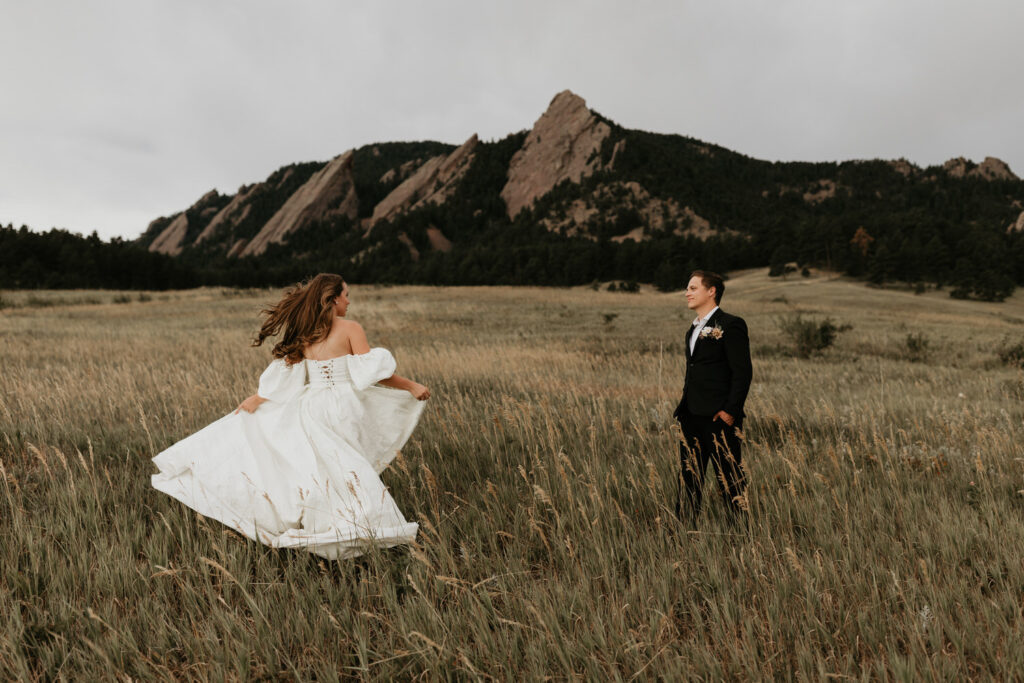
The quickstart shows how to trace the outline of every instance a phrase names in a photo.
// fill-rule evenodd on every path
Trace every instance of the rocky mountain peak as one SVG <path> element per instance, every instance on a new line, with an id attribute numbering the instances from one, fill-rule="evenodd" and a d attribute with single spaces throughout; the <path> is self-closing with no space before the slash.
<path id="1" fill-rule="evenodd" d="M 950 176 L 958 178 L 969 177 L 976 177 L 986 180 L 1020 180 L 1017 176 L 1012 172 L 1006 163 L 996 157 L 986 157 L 982 163 L 969 169 L 970 163 L 963 157 L 957 157 L 944 162 L 943 168 Z"/>
<path id="2" fill-rule="evenodd" d="M 421 207 L 429 203 L 443 204 L 454 191 L 470 166 L 476 149 L 479 143 L 478 137 L 475 133 L 464 143 L 449 154 L 436 156 L 428 160 L 400 184 L 375 206 L 372 216 L 368 222 L 368 229 L 378 222 Z"/>
<path id="3" fill-rule="evenodd" d="M 988 180 L 1019 180 L 1006 163 L 999 159 L 994 157 L 986 157 L 984 160 L 974 171 L 978 176 Z"/>
<path id="4" fill-rule="evenodd" d="M 506 205 L 509 217 L 513 218 L 521 211 L 566 178 L 576 183 L 599 168 L 601 158 L 596 154 L 611 131 L 611 127 L 586 107 L 585 100 L 566 89 L 555 96 L 547 109 L 534 125 L 519 151 L 512 157 L 507 176 L 508 180 L 500 194 Z"/>
<path id="5" fill-rule="evenodd" d="M 260 230 L 258 234 L 238 253 L 242 256 L 263 254 L 269 244 L 283 242 L 288 234 L 316 220 L 343 215 L 355 220 L 358 213 L 358 204 L 352 172 L 353 151 L 351 150 L 334 158 L 319 171 L 313 174 L 281 207 Z"/>
<path id="6" fill-rule="evenodd" d="M 181 212 L 170 223 L 153 241 L 149 247 L 149 251 L 154 252 L 168 254 L 175 256 L 179 254 L 183 248 L 182 243 L 187 233 L 189 223 L 185 212 Z"/>
<path id="7" fill-rule="evenodd" d="M 942 167 L 950 176 L 960 178 L 964 177 L 967 173 L 967 160 L 963 157 L 958 157 L 947 160 Z"/>
<path id="8" fill-rule="evenodd" d="M 188 209 L 176 215 L 160 232 L 149 246 L 149 251 L 174 255 L 179 255 L 184 248 L 190 225 L 189 213 L 198 220 L 207 219 L 217 213 L 219 209 L 218 204 L 226 200 L 215 190 L 210 190 L 199 199 Z M 160 219 L 151 223 L 149 229 L 153 229 Z"/>
<path id="9" fill-rule="evenodd" d="M 918 169 L 914 165 L 904 158 L 900 158 L 889 162 L 893 169 L 905 177 L 909 177 L 916 173 Z"/>
<path id="10" fill-rule="evenodd" d="M 251 208 L 248 201 L 253 191 L 258 185 L 242 186 L 237 193 L 226 206 L 216 213 L 208 224 L 196 238 L 197 244 L 209 239 L 221 225 L 230 220 L 242 220 Z"/>
<path id="11" fill-rule="evenodd" d="M 1007 229 L 1007 233 L 1024 232 L 1024 210 L 1019 215 L 1015 222 L 1010 224 Z"/>

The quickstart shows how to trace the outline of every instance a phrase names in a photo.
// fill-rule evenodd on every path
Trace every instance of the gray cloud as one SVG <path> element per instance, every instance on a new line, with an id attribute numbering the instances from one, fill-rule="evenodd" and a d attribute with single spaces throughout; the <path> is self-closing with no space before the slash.
<path id="1" fill-rule="evenodd" d="M 627 127 L 689 135 L 767 160 L 830 160 L 903 157 L 925 166 L 956 156 L 999 156 L 1024 175 L 1024 98 L 1014 80 L 1024 65 L 1015 34 L 1024 19 L 1024 6 L 1007 1 L 834 3 L 807 0 L 694 2 L 641 0 L 633 3 L 524 0 L 518 3 L 269 1 L 121 0 L 99 3 L 0 1 L 4 19 L 0 31 L 0 221 L 135 237 L 151 218 L 182 209 L 212 187 L 228 193 L 292 161 L 320 159 L 375 141 L 429 139 L 460 143 L 475 132 L 490 140 L 531 126 L 555 93 L 568 87 L 587 99 L 589 105 Z"/>

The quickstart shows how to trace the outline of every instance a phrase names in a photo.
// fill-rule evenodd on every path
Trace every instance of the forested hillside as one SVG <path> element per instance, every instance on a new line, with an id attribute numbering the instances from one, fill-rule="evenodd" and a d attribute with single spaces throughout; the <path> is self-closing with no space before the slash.
<path id="1" fill-rule="evenodd" d="M 939 166 L 920 168 L 907 161 L 773 162 L 759 160 L 692 138 L 627 129 L 586 108 L 583 99 L 566 91 L 558 95 L 533 127 L 491 142 L 470 138 L 461 146 L 433 142 L 381 143 L 363 146 L 324 162 L 293 163 L 229 196 L 212 190 L 183 212 L 154 220 L 133 245 L 119 240 L 108 243 L 59 231 L 41 234 L 10 228 L 2 230 L 1 287 L 106 286 L 152 288 L 210 284 L 249 286 L 287 283 L 319 271 L 338 271 L 353 281 L 394 283 L 574 285 L 611 280 L 650 282 L 663 289 L 679 288 L 697 266 L 722 271 L 768 265 L 776 275 L 813 266 L 832 269 L 873 281 L 947 287 L 953 296 L 999 300 L 1024 281 L 1024 183 L 1000 160 L 988 157 L 981 165 L 957 158 Z"/>

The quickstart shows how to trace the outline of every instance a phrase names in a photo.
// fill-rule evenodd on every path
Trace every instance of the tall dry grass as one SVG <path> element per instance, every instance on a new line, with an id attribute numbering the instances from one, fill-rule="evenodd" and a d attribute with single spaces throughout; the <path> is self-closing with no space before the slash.
<path id="1" fill-rule="evenodd" d="M 267 550 L 150 489 L 151 455 L 224 414 L 252 389 L 268 355 L 247 347 L 259 307 L 276 293 L 204 290 L 116 302 L 117 294 L 6 294 L 0 316 L 0 677 L 18 679 L 456 678 L 538 679 L 759 678 L 1014 678 L 1024 675 L 1022 600 L 1024 585 L 1024 461 L 1021 450 L 1024 373 L 998 356 L 1024 328 L 1024 298 L 986 304 L 872 289 L 845 280 L 770 280 L 760 271 L 729 281 L 725 308 L 746 317 L 753 337 L 755 374 L 745 429 L 751 524 L 741 532 L 725 522 L 719 497 L 711 491 L 696 533 L 673 520 L 677 440 L 669 417 L 681 387 L 682 336 L 692 317 L 679 294 L 497 288 L 462 289 L 353 287 L 352 315 L 399 358 L 400 371 L 429 385 L 434 396 L 413 439 L 384 478 L 406 515 L 422 524 L 417 547 L 374 552 L 354 562 L 326 563 L 305 552 Z M 827 352 L 804 361 L 788 350 L 777 320 L 797 312 L 852 325 Z M 928 340 L 924 357 L 905 346 L 910 334 Z"/>

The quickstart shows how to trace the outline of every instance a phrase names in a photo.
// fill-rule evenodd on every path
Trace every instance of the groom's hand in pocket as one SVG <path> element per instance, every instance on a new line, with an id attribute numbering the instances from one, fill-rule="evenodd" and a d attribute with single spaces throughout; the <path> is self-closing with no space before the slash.
<path id="1" fill-rule="evenodd" d="M 726 425 L 731 426 L 734 424 L 734 417 L 728 413 L 723 410 L 719 410 L 713 418 L 713 421 L 718 420 L 723 421 Z"/>

